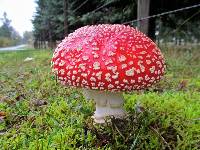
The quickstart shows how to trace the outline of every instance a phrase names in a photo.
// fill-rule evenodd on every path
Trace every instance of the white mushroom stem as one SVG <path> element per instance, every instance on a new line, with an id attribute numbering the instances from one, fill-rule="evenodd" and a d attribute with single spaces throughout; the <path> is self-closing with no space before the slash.
<path id="1" fill-rule="evenodd" d="M 83 92 L 86 98 L 89 99 L 94 99 L 94 100 L 96 104 L 96 110 L 94 113 L 93 117 L 95 122 L 98 123 L 105 123 L 105 120 L 107 116 L 113 116 L 116 118 L 122 118 L 125 116 L 125 112 L 123 108 L 123 104 L 124 100 L 122 93 L 117 93 L 100 91 L 92 90 L 86 90 L 86 88 Z"/>

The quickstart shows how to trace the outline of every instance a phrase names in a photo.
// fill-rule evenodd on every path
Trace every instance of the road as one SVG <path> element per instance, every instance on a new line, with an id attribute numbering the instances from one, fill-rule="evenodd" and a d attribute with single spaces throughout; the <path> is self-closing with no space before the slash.
<path id="1" fill-rule="evenodd" d="M 0 48 L 0 51 L 7 51 L 20 50 L 24 50 L 27 45 L 23 44 L 19 45 L 10 47 L 6 47 Z"/>

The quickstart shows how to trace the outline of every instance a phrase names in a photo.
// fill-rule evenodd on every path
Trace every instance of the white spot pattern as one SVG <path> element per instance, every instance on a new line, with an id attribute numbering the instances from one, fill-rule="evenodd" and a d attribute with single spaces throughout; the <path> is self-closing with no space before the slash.
<path id="1" fill-rule="evenodd" d="M 59 45 L 54 52 L 52 62 L 53 72 L 58 75 L 58 79 L 64 84 L 74 86 L 79 86 L 90 89 L 95 89 L 115 91 L 130 91 L 134 89 L 140 89 L 151 86 L 154 83 L 158 82 L 163 75 L 165 68 L 163 56 L 160 51 L 150 39 L 131 27 L 122 25 L 97 25 L 92 26 L 85 26 L 68 35 Z M 84 42 L 77 42 L 76 39 L 84 38 Z M 116 36 L 120 33 L 120 36 Z"/>

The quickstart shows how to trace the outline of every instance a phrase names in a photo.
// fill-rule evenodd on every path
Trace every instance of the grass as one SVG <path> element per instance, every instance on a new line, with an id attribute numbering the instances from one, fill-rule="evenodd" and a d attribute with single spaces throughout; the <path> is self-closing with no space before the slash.
<path id="1" fill-rule="evenodd" d="M 85 100 L 80 90 L 64 87 L 57 83 L 51 73 L 50 68 L 50 59 L 52 55 L 52 51 L 48 50 L 33 50 L 9 52 L 0 52 L 0 148 L 5 149 L 94 149 L 163 149 L 182 149 L 180 150 L 200 149 L 200 57 L 199 48 L 169 48 L 163 47 L 163 52 L 166 58 L 167 66 L 167 72 L 164 79 L 157 85 L 146 91 L 129 94 L 125 94 L 125 104 L 124 106 L 128 113 L 128 117 L 122 120 L 111 118 L 111 122 L 102 126 L 93 124 L 91 116 L 94 111 L 94 102 Z M 26 62 L 22 61 L 27 57 L 34 57 L 33 61 Z"/>

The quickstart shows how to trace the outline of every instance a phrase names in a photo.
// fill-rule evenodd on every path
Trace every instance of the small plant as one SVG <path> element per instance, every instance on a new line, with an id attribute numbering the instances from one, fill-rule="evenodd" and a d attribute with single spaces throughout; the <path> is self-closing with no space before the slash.
<path id="1" fill-rule="evenodd" d="M 124 94 L 125 103 L 123 108 L 128 112 L 128 116 L 123 120 L 119 120 L 111 117 L 111 122 L 103 126 L 94 125 L 90 118 L 94 111 L 94 102 L 86 100 L 80 90 L 62 86 L 53 79 L 49 66 L 52 52 L 48 50 L 31 50 L 15 52 L 0 52 L 0 145 L 2 149 L 139 149 L 200 149 L 200 94 L 199 66 L 200 58 L 199 48 L 187 49 L 162 47 L 166 59 L 167 67 L 167 73 L 162 81 L 147 91 L 140 92 L 129 94 Z M 26 57 L 31 57 L 36 58 L 32 61 L 28 62 L 23 62 Z"/>

